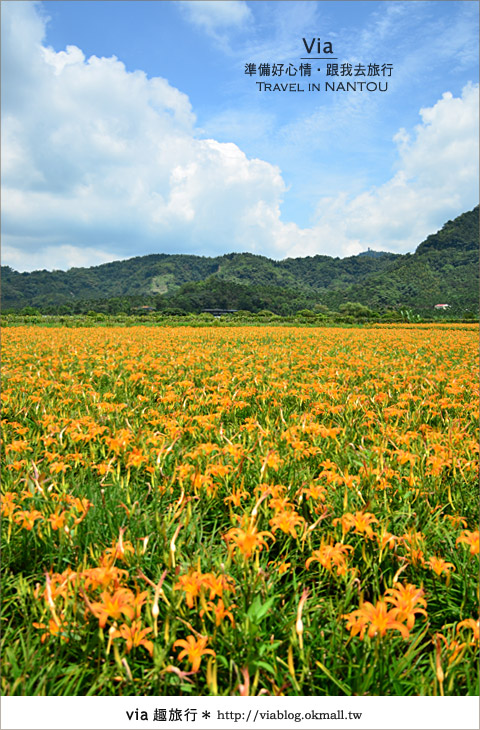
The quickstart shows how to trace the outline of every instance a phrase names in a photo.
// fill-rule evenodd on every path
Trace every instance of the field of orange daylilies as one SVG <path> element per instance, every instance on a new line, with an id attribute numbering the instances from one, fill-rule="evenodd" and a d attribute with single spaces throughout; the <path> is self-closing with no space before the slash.
<path id="1" fill-rule="evenodd" d="M 479 687 L 474 657 L 478 648 L 478 413 L 476 328 L 468 325 L 409 325 L 349 328 L 239 327 L 107 327 L 85 328 L 11 327 L 4 329 L 3 402 L 2 556 L 3 560 L 2 689 L 5 695 L 473 695 Z"/>

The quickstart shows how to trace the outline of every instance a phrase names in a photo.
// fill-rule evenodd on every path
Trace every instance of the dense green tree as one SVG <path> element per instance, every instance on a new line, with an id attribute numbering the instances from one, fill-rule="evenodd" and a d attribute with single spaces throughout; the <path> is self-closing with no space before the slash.
<path id="1" fill-rule="evenodd" d="M 288 316 L 305 309 L 330 316 L 330 310 L 341 311 L 344 317 L 369 319 L 378 312 L 408 310 L 424 316 L 444 316 L 433 309 L 436 303 L 449 303 L 449 315 L 460 317 L 466 312 L 478 317 L 478 207 L 443 225 L 441 230 L 421 243 L 414 254 L 399 255 L 368 251 L 361 255 L 340 259 L 321 255 L 277 261 L 249 253 L 233 253 L 213 258 L 189 255 L 154 254 L 87 268 L 73 268 L 67 271 L 19 273 L 8 267 L 2 267 L 2 309 L 20 311 L 32 307 L 46 314 L 84 314 L 90 310 L 105 314 L 138 313 L 138 307 L 151 306 L 159 313 L 178 308 L 187 313 L 199 313 L 206 309 L 220 308 L 259 312 L 266 309 L 277 315 Z"/>

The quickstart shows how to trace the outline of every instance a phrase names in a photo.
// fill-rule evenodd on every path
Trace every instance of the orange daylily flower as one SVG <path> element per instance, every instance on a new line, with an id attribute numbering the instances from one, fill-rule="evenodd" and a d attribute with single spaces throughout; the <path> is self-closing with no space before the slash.
<path id="1" fill-rule="evenodd" d="M 427 616 L 425 609 L 427 604 L 424 598 L 424 590 L 412 584 L 405 584 L 395 583 L 394 587 L 387 590 L 385 596 L 385 601 L 392 604 L 397 611 L 397 619 L 400 621 L 406 621 L 407 629 L 412 629 L 415 624 L 415 613 L 421 613 Z M 422 606 L 422 608 L 417 607 Z"/>
<path id="2" fill-rule="evenodd" d="M 295 538 L 297 538 L 296 525 L 305 525 L 305 520 L 294 510 L 286 510 L 275 515 L 269 522 L 269 523 L 272 528 L 272 533 L 275 533 L 279 529 L 285 533 L 290 535 Z"/>
<path id="3" fill-rule="evenodd" d="M 390 549 L 394 549 L 396 545 L 398 539 L 395 535 L 391 533 L 386 530 L 382 532 L 377 534 L 377 538 L 379 545 L 382 551 L 387 545 Z"/>
<path id="4" fill-rule="evenodd" d="M 129 444 L 133 438 L 133 436 L 131 432 L 125 429 L 121 429 L 114 437 L 104 437 L 104 441 L 109 447 L 109 448 L 117 454 Z"/>
<path id="5" fill-rule="evenodd" d="M 364 533 L 368 537 L 373 539 L 375 534 L 372 529 L 371 525 L 378 522 L 378 519 L 371 513 L 361 511 L 357 511 L 355 514 L 349 513 L 344 514 L 341 518 L 337 518 L 333 520 L 333 526 L 340 522 L 345 533 L 354 527 L 355 533 Z"/>
<path id="6" fill-rule="evenodd" d="M 140 449 L 134 447 L 128 455 L 128 459 L 126 464 L 127 468 L 134 467 L 139 467 L 146 461 L 146 457 Z"/>
<path id="7" fill-rule="evenodd" d="M 306 495 L 307 499 L 320 500 L 318 501 L 325 502 L 326 500 L 326 496 L 327 492 L 325 486 L 318 483 L 313 483 L 308 487 L 302 489 L 302 493 Z"/>
<path id="8" fill-rule="evenodd" d="M 132 591 L 124 588 L 119 588 L 113 595 L 106 591 L 101 593 L 101 601 L 91 602 L 91 608 L 94 614 L 99 620 L 99 624 L 101 628 L 105 627 L 108 617 L 118 621 L 122 615 L 130 620 L 134 618 L 134 609 L 133 602 L 135 597 Z"/>
<path id="9" fill-rule="evenodd" d="M 468 523 L 467 522 L 465 518 L 460 515 L 445 515 L 444 518 L 449 520 L 451 523 L 453 527 L 457 527 L 459 525 L 464 526 L 462 527 L 466 528 Z"/>
<path id="10" fill-rule="evenodd" d="M 68 642 L 68 637 L 65 633 L 68 628 L 66 622 L 61 620 L 57 623 L 52 617 L 48 622 L 48 624 L 33 622 L 33 626 L 38 629 L 46 629 L 45 633 L 43 633 L 40 639 L 42 644 L 44 643 L 49 636 L 59 637 L 63 642 Z"/>
<path id="11" fill-rule="evenodd" d="M 233 579 L 229 576 L 222 574 L 216 577 L 212 572 L 204 575 L 204 585 L 210 592 L 209 597 L 211 601 L 217 596 L 222 597 L 224 591 L 231 592 L 235 592 L 235 587 Z"/>
<path id="12" fill-rule="evenodd" d="M 277 472 L 280 467 L 284 460 L 279 456 L 278 452 L 272 450 L 268 452 L 268 453 L 265 459 L 264 464 L 268 467 L 272 468 Z"/>
<path id="13" fill-rule="evenodd" d="M 233 616 L 230 610 L 227 610 L 222 599 L 219 599 L 218 603 L 214 604 L 211 600 L 207 603 L 207 607 L 208 611 L 212 611 L 215 617 L 215 625 L 218 626 L 221 624 L 224 618 L 228 618 L 234 628 L 235 624 Z M 205 615 L 206 611 L 204 608 L 200 612 L 200 616 Z M 230 607 L 231 608 L 237 607 L 233 603 Z"/>
<path id="14" fill-rule="evenodd" d="M 205 583 L 203 574 L 198 571 L 193 571 L 193 572 L 180 576 L 178 582 L 174 585 L 174 589 L 185 591 L 187 606 L 191 609 L 195 604 L 197 596 L 199 596 L 201 588 Z"/>
<path id="15" fill-rule="evenodd" d="M 388 630 L 396 630 L 400 632 L 405 640 L 409 637 L 409 629 L 397 619 L 398 613 L 398 609 L 389 609 L 385 600 L 380 600 L 374 605 L 369 602 L 365 602 L 360 608 L 342 616 L 347 622 L 347 627 L 350 631 L 352 636 L 358 635 L 363 641 L 366 631 L 369 637 L 373 637 L 377 634 L 384 636 Z"/>
<path id="16" fill-rule="evenodd" d="M 69 465 L 62 461 L 55 461 L 50 464 L 49 470 L 51 474 L 65 473 L 67 469 L 71 468 Z"/>
<path id="17" fill-rule="evenodd" d="M 473 633 L 469 641 L 459 641 L 455 639 L 447 640 L 443 633 L 438 633 L 434 636 L 441 638 L 450 654 L 448 660 L 449 666 L 454 662 L 456 658 L 464 652 L 468 646 L 476 649 L 479 643 L 480 637 L 480 621 L 471 618 L 460 622 L 459 623 L 456 628 L 456 635 L 460 634 L 462 628 L 470 629 Z"/>
<path id="18" fill-rule="evenodd" d="M 13 520 L 23 528 L 29 531 L 33 528 L 36 520 L 42 520 L 44 515 L 38 510 L 35 509 L 31 510 L 22 510 L 15 512 L 13 516 Z"/>
<path id="19" fill-rule="evenodd" d="M 282 496 L 280 492 L 277 496 L 273 496 L 268 502 L 268 506 L 276 512 L 287 511 L 293 509 L 293 505 L 287 496 Z"/>
<path id="20" fill-rule="evenodd" d="M 480 530 L 474 531 L 464 530 L 461 534 L 456 541 L 456 546 L 460 543 L 464 543 L 470 547 L 470 553 L 473 555 L 479 554 L 480 550 Z"/>
<path id="21" fill-rule="evenodd" d="M 215 652 L 211 649 L 207 649 L 208 637 L 201 637 L 197 639 L 192 635 L 189 635 L 186 640 L 180 639 L 174 642 L 173 647 L 184 647 L 182 651 L 179 653 L 178 658 L 180 660 L 186 657 L 191 664 L 193 673 L 199 670 L 202 656 L 208 654 L 215 656 Z"/>
<path id="22" fill-rule="evenodd" d="M 421 566 L 425 566 L 424 554 L 422 550 L 413 548 L 409 548 L 408 551 L 407 559 L 414 567 Z"/>
<path id="23" fill-rule="evenodd" d="M 195 605 L 197 596 L 199 596 L 203 587 L 209 591 L 209 597 L 212 601 L 216 596 L 221 597 L 224 591 L 234 592 L 235 588 L 233 579 L 225 575 L 216 576 L 212 573 L 203 574 L 199 571 L 192 571 L 187 574 L 179 576 L 178 582 L 174 585 L 174 590 L 183 590 L 186 595 L 187 606 L 191 609 Z"/>
<path id="24" fill-rule="evenodd" d="M 64 511 L 60 513 L 56 512 L 49 516 L 50 523 L 53 530 L 58 530 L 64 527 L 66 519 L 66 512 Z"/>
<path id="25" fill-rule="evenodd" d="M 470 618 L 460 622 L 457 626 L 456 630 L 458 634 L 460 629 L 464 627 L 473 631 L 472 643 L 478 643 L 480 639 L 480 621 Z"/>
<path id="26" fill-rule="evenodd" d="M 116 630 L 112 634 L 113 639 L 121 637 L 126 641 L 126 648 L 129 653 L 134 647 L 143 646 L 149 653 L 151 657 L 153 654 L 153 642 L 145 637 L 154 630 L 151 628 L 142 629 L 140 621 L 133 621 L 130 626 L 124 623 Z"/>
<path id="27" fill-rule="evenodd" d="M 232 502 L 236 507 L 239 507 L 242 499 L 249 497 L 249 493 L 243 490 L 234 490 L 230 496 L 224 498 L 224 503 Z"/>
<path id="28" fill-rule="evenodd" d="M 102 565 L 102 566 L 85 570 L 82 575 L 85 581 L 84 585 L 86 589 L 90 588 L 94 589 L 100 587 L 105 588 L 113 584 L 114 588 L 119 588 L 122 580 L 124 577 L 128 576 L 128 572 L 118 568 L 109 564 Z"/>
<path id="29" fill-rule="evenodd" d="M 447 562 L 442 558 L 433 556 L 425 563 L 434 571 L 435 574 L 439 576 L 443 573 L 446 573 L 448 577 L 450 570 L 455 570 L 455 566 L 451 563 Z"/>
<path id="30" fill-rule="evenodd" d="M 13 492 L 6 492 L 1 498 L 1 514 L 7 516 L 11 516 L 14 512 L 17 507 L 16 499 L 19 498 L 17 494 Z"/>
<path id="31" fill-rule="evenodd" d="M 467 644 L 464 642 L 460 642 L 454 639 L 449 642 L 445 636 L 441 633 L 437 633 L 433 636 L 433 641 L 436 646 L 437 655 L 438 657 L 438 653 L 439 639 L 443 641 L 448 652 L 450 652 L 450 655 L 448 659 L 448 664 L 451 665 L 455 660 L 460 653 L 466 648 Z"/>
<path id="32" fill-rule="evenodd" d="M 338 576 L 344 575 L 348 569 L 346 559 L 348 552 L 353 550 L 352 546 L 336 542 L 334 546 L 327 544 L 321 546 L 318 550 L 314 550 L 311 557 L 307 559 L 305 566 L 308 570 L 312 562 L 317 561 L 328 571 L 333 572 L 335 567 Z"/>
<path id="33" fill-rule="evenodd" d="M 278 575 L 282 575 L 288 571 L 291 566 L 291 563 L 289 562 L 284 561 L 276 566 L 278 571 Z"/>
<path id="34" fill-rule="evenodd" d="M 232 528 L 223 536 L 227 543 L 233 542 L 235 546 L 244 557 L 248 559 L 258 550 L 260 551 L 268 545 L 265 539 L 266 536 L 274 538 L 272 533 L 268 531 L 258 531 L 257 527 L 252 521 L 248 522 L 244 520 L 245 529 L 239 528 Z"/>

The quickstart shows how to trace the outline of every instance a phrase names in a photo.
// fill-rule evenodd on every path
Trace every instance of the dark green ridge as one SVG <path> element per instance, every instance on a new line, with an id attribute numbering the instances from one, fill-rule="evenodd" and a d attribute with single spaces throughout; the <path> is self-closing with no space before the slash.
<path id="1" fill-rule="evenodd" d="M 8 267 L 1 267 L 2 281 L 1 303 L 4 312 L 33 306 L 43 312 L 82 313 L 90 310 L 126 312 L 137 306 L 149 305 L 158 310 L 178 308 L 188 312 L 198 312 L 210 308 L 240 309 L 255 312 L 266 309 L 285 316 L 305 308 L 321 312 L 323 308 L 336 310 L 346 302 L 357 302 L 377 311 L 405 308 L 424 314 L 431 313 L 436 304 L 449 304 L 452 316 L 478 312 L 479 270 L 479 206 L 444 224 L 438 232 L 427 237 L 412 254 L 403 255 L 372 251 L 341 259 L 322 255 L 277 261 L 249 253 L 232 253 L 214 257 L 174 254 L 153 254 L 86 268 L 73 268 L 67 271 L 37 271 L 21 274 Z"/>

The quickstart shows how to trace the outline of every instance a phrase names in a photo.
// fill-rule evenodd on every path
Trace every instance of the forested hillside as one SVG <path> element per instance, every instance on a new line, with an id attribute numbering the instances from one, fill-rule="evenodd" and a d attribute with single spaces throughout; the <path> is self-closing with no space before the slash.
<path id="1" fill-rule="evenodd" d="M 445 225 L 419 245 L 414 254 L 399 255 L 369 251 L 359 255 L 342 259 L 322 255 L 276 261 L 248 253 L 233 253 L 213 258 L 189 255 L 154 254 L 87 268 L 73 268 L 68 271 L 38 271 L 20 274 L 8 267 L 2 267 L 2 306 L 4 311 L 35 307 L 43 311 L 83 312 L 89 309 L 117 312 L 147 303 L 160 311 L 174 307 L 192 313 L 215 307 L 256 311 L 267 309 L 279 314 L 289 314 L 304 308 L 319 310 L 326 307 L 336 310 L 346 302 L 358 302 L 374 310 L 409 308 L 424 314 L 440 303 L 449 303 L 451 312 L 460 315 L 465 310 L 473 312 L 478 311 L 478 207 Z"/>
<path id="2" fill-rule="evenodd" d="M 75 301 L 174 294 L 187 284 L 204 282 L 214 276 L 216 280 L 255 288 L 262 287 L 273 287 L 311 293 L 355 283 L 376 272 L 382 271 L 397 257 L 393 254 L 385 254 L 377 258 L 352 257 L 343 259 L 321 256 L 292 259 L 277 262 L 264 257 L 247 253 L 233 253 L 213 258 L 185 255 L 154 254 L 106 264 L 89 268 L 73 268 L 67 271 L 37 271 L 29 273 L 18 273 L 7 267 L 2 267 L 2 303 L 5 308 L 20 308 L 24 306 L 42 307 L 47 305 L 71 303 Z"/>

